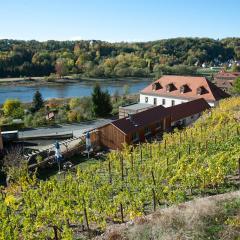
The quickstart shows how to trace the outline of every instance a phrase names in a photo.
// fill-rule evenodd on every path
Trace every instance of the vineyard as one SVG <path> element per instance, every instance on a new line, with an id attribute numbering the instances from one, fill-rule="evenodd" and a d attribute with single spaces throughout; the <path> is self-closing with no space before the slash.
<path id="1" fill-rule="evenodd" d="M 94 230 L 103 231 L 108 224 L 127 221 L 154 211 L 159 208 L 191 199 L 199 195 L 216 194 L 223 191 L 236 188 L 235 184 L 230 182 L 230 178 L 239 174 L 240 164 L 240 98 L 232 98 L 221 102 L 219 107 L 215 109 L 210 113 L 206 113 L 191 127 L 172 133 L 164 134 L 162 142 L 145 143 L 134 147 L 126 146 L 122 152 L 116 151 L 109 153 L 105 161 L 82 169 L 79 166 L 76 173 L 68 173 L 62 177 L 57 176 L 45 181 L 39 181 L 34 174 L 28 175 L 20 175 L 18 181 L 5 189 L 1 188 L 0 203 L 0 239 L 77 239 L 81 232 L 90 232 Z"/>

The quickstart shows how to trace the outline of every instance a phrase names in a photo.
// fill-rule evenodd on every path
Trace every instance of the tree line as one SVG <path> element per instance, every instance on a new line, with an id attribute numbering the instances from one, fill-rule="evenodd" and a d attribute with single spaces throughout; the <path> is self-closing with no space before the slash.
<path id="1" fill-rule="evenodd" d="M 216 40 L 208 38 L 176 38 L 156 41 L 128 43 L 127 42 L 113 43 L 95 40 L 89 41 L 52 41 L 41 42 L 35 41 L 7 40 L 0 40 L 0 77 L 16 77 L 47 76 L 51 74 L 58 74 L 59 77 L 69 74 L 80 74 L 89 77 L 143 77 L 159 73 L 168 74 L 194 73 L 197 66 L 201 66 L 202 62 L 213 66 L 227 61 L 231 59 L 236 60 L 240 60 L 240 38 L 228 38 L 220 40 Z"/>

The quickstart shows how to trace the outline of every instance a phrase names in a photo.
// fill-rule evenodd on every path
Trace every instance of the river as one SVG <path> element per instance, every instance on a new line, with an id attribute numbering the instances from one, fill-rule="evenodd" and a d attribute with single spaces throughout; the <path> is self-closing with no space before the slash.
<path id="1" fill-rule="evenodd" d="M 86 96 L 90 96 L 94 85 L 96 81 L 88 80 L 90 81 L 84 80 L 74 83 L 68 83 L 52 85 L 28 86 L 19 85 L 17 86 L 9 85 L 11 86 L 0 86 L 0 104 L 2 104 L 6 99 L 11 98 L 16 98 L 23 102 L 31 102 L 34 94 L 36 90 L 40 91 L 44 99 L 57 98 L 81 97 Z M 107 90 L 111 95 L 118 91 L 121 95 L 124 90 L 124 85 L 129 85 L 129 93 L 137 93 L 152 81 L 148 79 L 134 80 L 129 79 L 116 81 L 110 80 L 100 80 L 98 81 L 102 89 Z"/>

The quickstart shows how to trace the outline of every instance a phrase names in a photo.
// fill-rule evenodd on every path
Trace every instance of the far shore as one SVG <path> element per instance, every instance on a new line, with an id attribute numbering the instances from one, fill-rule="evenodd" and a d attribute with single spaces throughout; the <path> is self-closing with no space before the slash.
<path id="1" fill-rule="evenodd" d="M 8 85 L 13 86 L 36 86 L 51 85 L 62 84 L 77 83 L 87 81 L 93 81 L 97 82 L 106 81 L 120 81 L 129 82 L 127 81 L 136 82 L 140 82 L 138 81 L 149 79 L 149 81 L 150 81 L 154 80 L 150 77 L 123 77 L 101 78 L 83 77 L 77 78 L 73 78 L 73 76 L 66 76 L 61 78 L 52 80 L 46 80 L 45 77 L 27 77 L 7 78 L 0 78 L 0 86 L 4 86 Z"/>

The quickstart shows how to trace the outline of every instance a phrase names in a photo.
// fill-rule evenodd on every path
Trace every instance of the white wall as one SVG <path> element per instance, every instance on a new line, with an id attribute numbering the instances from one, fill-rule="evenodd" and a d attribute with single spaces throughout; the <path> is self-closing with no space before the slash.
<path id="1" fill-rule="evenodd" d="M 184 102 L 188 102 L 188 100 L 184 99 L 173 98 L 157 96 L 146 95 L 144 94 L 140 94 L 140 103 L 146 103 L 145 98 L 148 97 L 148 102 L 146 102 L 153 105 L 154 103 L 154 98 L 158 99 L 157 100 L 157 105 L 163 105 L 164 107 L 168 107 L 172 106 L 172 100 L 176 101 L 175 102 L 175 106 L 176 105 L 180 104 Z M 165 99 L 165 105 L 162 104 L 162 100 Z"/>
<path id="2" fill-rule="evenodd" d="M 172 101 L 173 99 L 175 101 L 175 105 L 181 104 L 182 103 L 187 102 L 189 101 L 183 98 L 184 99 L 182 99 L 171 97 L 172 98 L 168 97 L 154 96 L 142 94 L 140 94 L 140 103 L 146 103 L 145 98 L 148 97 L 148 102 L 146 102 L 153 105 L 154 103 L 154 98 L 158 99 L 157 100 L 157 105 L 163 105 L 165 107 L 171 107 L 172 105 Z M 217 104 L 213 102 L 208 102 L 208 104 L 212 107 L 213 107 Z M 165 99 L 165 105 L 162 104 L 162 100 Z"/>

